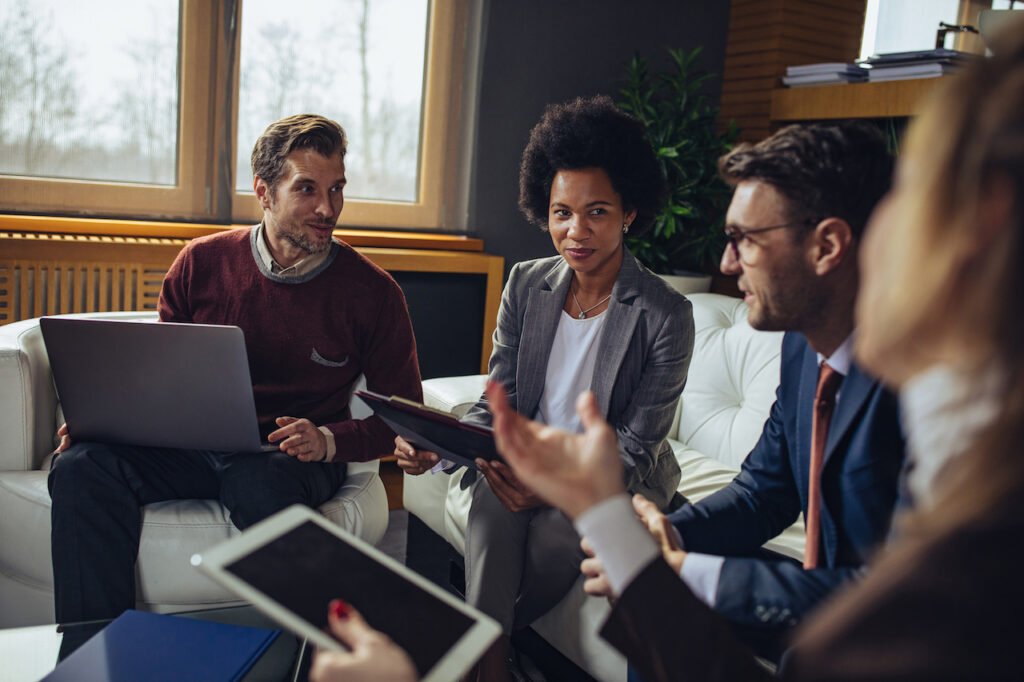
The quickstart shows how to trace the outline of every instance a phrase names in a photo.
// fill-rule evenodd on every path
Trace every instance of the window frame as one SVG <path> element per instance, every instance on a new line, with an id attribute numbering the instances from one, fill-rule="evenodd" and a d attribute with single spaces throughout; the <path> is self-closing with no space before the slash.
<path id="1" fill-rule="evenodd" d="M 137 219 L 140 223 L 139 233 L 160 237 L 162 230 L 149 221 L 182 221 L 224 224 L 259 222 L 262 213 L 253 194 L 235 192 L 234 175 L 237 129 L 241 10 L 243 0 L 180 0 L 178 163 L 175 187 L 80 180 L 0 176 L 0 212 Z M 338 227 L 357 227 L 438 230 L 451 223 L 454 203 L 461 90 L 452 74 L 462 74 L 469 0 L 430 0 L 416 203 L 347 199 Z"/>
<path id="2" fill-rule="evenodd" d="M 216 70 L 212 50 L 203 48 L 211 44 L 217 30 L 216 3 L 205 3 L 200 0 L 182 0 L 179 6 L 179 81 L 178 156 L 175 186 L 167 186 L 16 176 L 0 176 L 0 210 L 33 213 L 55 213 L 63 215 L 85 215 L 155 219 L 199 219 L 211 217 L 212 197 L 209 191 L 212 162 L 209 112 L 212 77 Z"/>

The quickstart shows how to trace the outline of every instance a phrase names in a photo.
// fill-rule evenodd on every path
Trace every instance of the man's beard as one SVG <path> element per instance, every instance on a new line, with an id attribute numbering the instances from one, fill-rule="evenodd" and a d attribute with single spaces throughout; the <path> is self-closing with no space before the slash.
<path id="1" fill-rule="evenodd" d="M 325 251 L 330 247 L 331 239 L 327 238 L 321 242 L 313 241 L 310 237 L 299 230 L 281 230 L 281 236 L 292 245 L 310 255 L 321 253 Z"/>

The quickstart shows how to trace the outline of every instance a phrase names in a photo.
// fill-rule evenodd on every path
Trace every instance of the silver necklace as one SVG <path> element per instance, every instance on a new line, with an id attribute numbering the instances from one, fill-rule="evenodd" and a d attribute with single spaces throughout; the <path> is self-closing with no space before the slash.
<path id="1" fill-rule="evenodd" d="M 570 287 L 570 292 L 580 312 L 577 316 L 577 319 L 585 319 L 588 312 L 600 306 L 610 299 L 611 293 L 594 305 L 584 310 L 571 288 Z"/>

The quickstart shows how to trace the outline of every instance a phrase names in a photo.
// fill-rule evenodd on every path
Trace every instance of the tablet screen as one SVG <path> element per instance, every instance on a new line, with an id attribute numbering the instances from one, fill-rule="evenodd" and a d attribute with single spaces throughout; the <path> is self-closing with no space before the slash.
<path id="1" fill-rule="evenodd" d="M 354 606 L 371 626 L 387 635 L 408 653 L 422 678 L 474 624 L 474 620 L 386 567 L 315 523 L 305 521 L 239 559 L 225 565 L 225 570 L 251 585 L 321 630 L 328 631 L 327 608 L 331 599 L 340 598 Z"/>

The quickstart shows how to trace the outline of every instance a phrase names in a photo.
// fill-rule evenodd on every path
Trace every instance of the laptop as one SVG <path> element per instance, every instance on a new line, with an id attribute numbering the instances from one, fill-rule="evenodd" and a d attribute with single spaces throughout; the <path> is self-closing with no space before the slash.
<path id="1" fill-rule="evenodd" d="M 219 451 L 257 452 L 279 449 L 261 441 L 242 329 L 234 326 L 43 317 L 40 325 L 58 396 L 72 441 Z"/>

